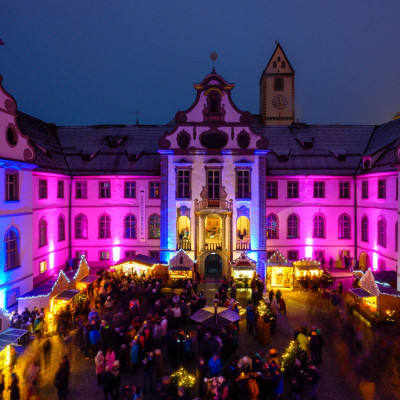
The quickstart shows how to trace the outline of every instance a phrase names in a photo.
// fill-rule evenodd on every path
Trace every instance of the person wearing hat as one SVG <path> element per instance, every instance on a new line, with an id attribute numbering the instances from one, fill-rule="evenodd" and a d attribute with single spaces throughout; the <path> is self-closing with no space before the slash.
<path id="1" fill-rule="evenodd" d="M 121 373 L 121 368 L 119 360 L 115 360 L 113 364 L 112 372 L 115 378 L 114 382 L 114 386 L 115 398 L 117 398 L 118 400 L 119 395 L 119 391 L 121 382 L 121 378 L 120 371 Z"/>
<path id="2" fill-rule="evenodd" d="M 105 396 L 105 400 L 108 400 L 108 395 L 110 394 L 112 399 L 114 399 L 115 381 L 115 377 L 113 373 L 111 372 L 111 368 L 108 366 L 106 366 L 106 369 L 102 376 L 103 388 L 103 392 Z"/>
<path id="3" fill-rule="evenodd" d="M 309 345 L 311 358 L 311 361 L 315 366 L 318 361 L 318 355 L 320 350 L 321 344 L 321 343 L 317 335 L 317 334 L 316 330 L 312 330 L 311 332 Z"/>

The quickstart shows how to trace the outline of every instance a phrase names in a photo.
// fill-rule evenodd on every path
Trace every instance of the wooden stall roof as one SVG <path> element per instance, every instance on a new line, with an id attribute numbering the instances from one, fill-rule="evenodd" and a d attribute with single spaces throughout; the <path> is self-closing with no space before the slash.
<path id="1" fill-rule="evenodd" d="M 279 251 L 280 250 L 276 250 L 268 259 L 266 263 L 264 264 L 268 267 L 285 266 L 292 267 L 293 265 L 293 263 L 287 260 Z"/>
<path id="2" fill-rule="evenodd" d="M 69 289 L 71 290 L 66 290 L 60 293 L 56 296 L 55 295 L 54 299 L 59 300 L 70 300 L 78 294 L 80 293 L 80 291 L 75 289 Z"/>
<path id="3" fill-rule="evenodd" d="M 360 288 L 353 288 L 348 290 L 356 296 L 356 297 L 361 298 L 375 297 L 375 295 L 371 293 L 364 289 Z"/>

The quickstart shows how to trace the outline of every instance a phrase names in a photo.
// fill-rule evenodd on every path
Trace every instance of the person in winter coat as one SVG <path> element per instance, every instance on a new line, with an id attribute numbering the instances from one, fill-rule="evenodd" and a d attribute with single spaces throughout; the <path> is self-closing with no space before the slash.
<path id="1" fill-rule="evenodd" d="M 273 315 L 277 318 L 279 313 L 279 308 L 276 298 L 273 298 L 271 304 L 270 308 Z"/>
<path id="2" fill-rule="evenodd" d="M 108 348 L 105 358 L 106 360 L 106 366 L 110 368 L 108 369 L 111 371 L 113 367 L 115 359 L 115 354 L 112 348 Z"/>
<path id="3" fill-rule="evenodd" d="M 153 385 L 154 365 L 154 356 L 152 352 L 148 352 L 147 357 L 143 360 L 144 368 L 144 374 L 143 389 L 143 393 L 147 392 L 146 391 L 146 384 L 148 380 L 150 383 L 150 393 L 152 393 L 153 389 Z"/>
<path id="4" fill-rule="evenodd" d="M 286 304 L 284 299 L 281 295 L 279 302 L 279 305 L 281 313 L 285 315 L 286 315 Z"/>
<path id="5" fill-rule="evenodd" d="M 59 365 L 59 367 L 55 376 L 54 383 L 56 387 L 58 394 L 58 400 L 66 400 L 67 398 L 67 394 L 69 378 L 69 370 L 65 362 L 61 361 Z"/>
<path id="6" fill-rule="evenodd" d="M 121 377 L 120 372 L 121 372 L 120 368 L 120 364 L 119 360 L 115 360 L 113 366 L 112 371 L 111 371 L 113 374 L 115 379 L 114 382 L 114 388 L 115 398 L 117 398 L 118 400 L 119 394 L 121 380 Z"/>
<path id="7" fill-rule="evenodd" d="M 325 344 L 325 342 L 321 332 L 321 329 L 317 329 L 316 331 L 318 339 L 319 339 L 320 343 L 319 349 L 318 352 L 318 363 L 322 363 L 322 348 Z"/>
<path id="8" fill-rule="evenodd" d="M 312 400 L 317 400 L 317 393 L 316 391 L 317 385 L 320 379 L 320 375 L 318 370 L 312 362 L 311 364 L 309 364 L 307 373 L 307 377 L 310 383 L 312 390 Z"/>
<path id="9" fill-rule="evenodd" d="M 296 359 L 293 367 L 291 373 L 291 381 L 292 391 L 295 400 L 300 400 L 303 384 L 303 380 L 304 378 L 303 373 L 301 370 L 301 365 L 300 360 Z"/>
<path id="10" fill-rule="evenodd" d="M 156 349 L 154 352 L 155 356 L 155 363 L 156 379 L 157 383 L 161 382 L 161 380 L 164 375 L 164 362 L 162 353 L 160 349 Z"/>
<path id="11" fill-rule="evenodd" d="M 111 395 L 111 399 L 114 400 L 115 380 L 115 378 L 109 367 L 110 366 L 106 366 L 106 369 L 102 376 L 103 390 L 103 392 L 105 396 L 105 400 L 108 400 L 108 395 L 110 394 Z"/>
<path id="12" fill-rule="evenodd" d="M 100 332 L 93 326 L 89 334 L 90 349 L 91 357 L 95 357 L 95 354 L 97 354 L 100 342 L 101 336 L 100 337 Z"/>
<path id="13" fill-rule="evenodd" d="M 236 282 L 232 282 L 232 285 L 230 290 L 230 294 L 231 298 L 235 300 L 236 302 L 237 293 L 237 289 L 235 283 Z"/>
<path id="14" fill-rule="evenodd" d="M 210 377 L 216 377 L 220 375 L 221 370 L 222 366 L 221 361 L 217 354 L 218 353 L 214 353 L 212 357 L 210 359 L 208 363 Z"/>
<path id="15" fill-rule="evenodd" d="M 19 400 L 21 399 L 20 395 L 19 382 L 17 375 L 14 373 L 12 373 L 11 376 L 11 383 L 8 389 L 10 392 L 10 400 Z"/>
<path id="16" fill-rule="evenodd" d="M 249 399 L 252 400 L 257 400 L 259 393 L 259 388 L 256 380 L 255 377 L 251 376 L 250 377 L 248 381 L 248 387 Z"/>
<path id="17" fill-rule="evenodd" d="M 130 354 L 130 358 L 132 367 L 133 369 L 133 373 L 136 375 L 139 362 L 139 346 L 136 340 L 133 340 L 132 343 Z"/>
<path id="18" fill-rule="evenodd" d="M 102 351 L 98 351 L 98 352 L 95 358 L 95 364 L 96 368 L 95 369 L 97 377 L 97 386 L 101 386 L 101 377 L 105 370 L 105 359 L 103 355 Z"/>
<path id="19" fill-rule="evenodd" d="M 207 376 L 207 365 L 205 361 L 204 357 L 200 357 L 197 366 L 197 370 L 196 374 L 199 390 L 199 397 L 203 399 L 204 393 L 204 380 Z"/>
<path id="20" fill-rule="evenodd" d="M 317 362 L 318 364 L 318 356 L 320 351 L 321 345 L 321 343 L 317 335 L 316 331 L 312 331 L 311 333 L 309 345 L 311 357 L 311 361 L 315 366 Z"/>

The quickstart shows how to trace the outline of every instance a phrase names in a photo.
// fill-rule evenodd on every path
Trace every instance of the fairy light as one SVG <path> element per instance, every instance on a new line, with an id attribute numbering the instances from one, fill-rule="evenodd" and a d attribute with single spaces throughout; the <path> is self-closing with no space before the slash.
<path id="1" fill-rule="evenodd" d="M 262 316 L 266 315 L 269 310 L 265 302 L 261 301 L 257 306 L 256 309 L 256 314 L 260 315 L 258 316 Z"/>
<path id="2" fill-rule="evenodd" d="M 189 390 L 193 389 L 195 385 L 196 381 L 196 380 L 195 376 L 189 374 L 187 370 L 183 367 L 181 366 L 179 369 L 170 376 L 172 382 L 173 382 L 179 387 L 183 386 L 184 387 Z"/>
<path id="3" fill-rule="evenodd" d="M 296 345 L 296 341 L 292 340 L 282 356 L 282 360 L 281 371 L 284 372 L 292 367 L 293 362 L 292 362 L 296 355 L 297 346 Z"/>

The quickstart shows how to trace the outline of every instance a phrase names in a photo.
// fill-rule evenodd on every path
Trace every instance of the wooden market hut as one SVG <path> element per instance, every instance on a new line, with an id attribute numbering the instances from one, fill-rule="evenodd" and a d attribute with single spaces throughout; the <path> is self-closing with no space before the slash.
<path id="1" fill-rule="evenodd" d="M 119 272 L 122 272 L 126 274 L 134 274 L 136 273 L 139 277 L 143 274 L 147 275 L 153 271 L 154 267 L 158 264 L 158 260 L 141 254 L 139 254 L 132 257 L 128 257 L 121 260 L 109 269 Z"/>
<path id="2" fill-rule="evenodd" d="M 91 284 L 100 278 L 98 275 L 90 275 L 90 269 L 86 260 L 85 255 L 82 255 L 80 261 L 79 266 L 71 282 L 75 288 L 80 290 L 84 290 Z"/>
<path id="3" fill-rule="evenodd" d="M 11 328 L 10 325 L 10 316 L 5 309 L 0 309 L 0 371 L 6 370 L 9 366 L 10 354 L 10 346 L 14 346 L 14 347 L 25 344 L 29 339 L 29 334 L 28 330 Z"/>
<path id="4" fill-rule="evenodd" d="M 392 282 L 395 271 L 372 271 L 368 269 L 360 281 L 360 288 L 352 288 L 349 291 L 354 301 L 353 305 L 358 312 L 369 320 L 373 318 L 377 314 L 382 318 L 386 318 L 386 316 L 390 316 L 394 318 L 399 322 L 400 304 L 400 292 L 393 287 L 394 283 L 386 282 L 383 280 L 388 280 Z"/>
<path id="5" fill-rule="evenodd" d="M 186 252 L 182 249 L 181 249 L 170 259 L 168 269 L 169 279 L 174 280 L 178 280 L 193 279 L 195 276 L 195 263 Z"/>
<path id="6" fill-rule="evenodd" d="M 235 281 L 237 287 L 245 287 L 245 280 L 247 280 L 249 284 L 257 271 L 257 262 L 249 258 L 245 252 L 241 252 L 240 256 L 235 260 L 230 263 L 231 265 L 232 275 Z"/>
<path id="7" fill-rule="evenodd" d="M 268 258 L 266 264 L 266 287 L 281 287 L 292 288 L 294 276 L 293 263 L 289 261 L 277 250 Z"/>

